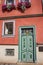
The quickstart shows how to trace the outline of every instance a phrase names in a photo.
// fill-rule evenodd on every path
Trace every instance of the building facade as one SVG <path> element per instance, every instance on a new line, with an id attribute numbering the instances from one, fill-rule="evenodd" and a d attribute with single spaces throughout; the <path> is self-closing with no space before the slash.
<path id="1" fill-rule="evenodd" d="M 43 6 L 43 0 L 38 0 L 40 1 L 36 0 L 2 0 L 4 1 L 0 0 L 0 50 L 1 48 L 0 53 L 0 62 L 10 63 L 25 62 L 32 62 L 43 63 L 43 55 L 42 57 L 43 53 L 43 10 L 42 12 Z"/>

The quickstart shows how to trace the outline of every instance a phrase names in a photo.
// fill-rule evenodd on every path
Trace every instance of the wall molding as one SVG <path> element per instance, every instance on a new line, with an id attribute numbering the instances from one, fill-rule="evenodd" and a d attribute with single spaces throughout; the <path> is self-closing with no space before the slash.
<path id="1" fill-rule="evenodd" d="M 28 18 L 39 17 L 43 17 L 43 14 L 32 14 L 30 15 L 26 15 L 16 16 L 12 16 L 4 17 L 0 17 L 0 20 L 9 20 L 14 19 L 18 19 L 21 18 L 19 19 L 24 18 Z"/>
<path id="2" fill-rule="evenodd" d="M 0 45 L 5 46 L 3 45 L 7 46 L 5 45 L 12 46 L 18 46 L 18 44 L 0 44 Z"/>

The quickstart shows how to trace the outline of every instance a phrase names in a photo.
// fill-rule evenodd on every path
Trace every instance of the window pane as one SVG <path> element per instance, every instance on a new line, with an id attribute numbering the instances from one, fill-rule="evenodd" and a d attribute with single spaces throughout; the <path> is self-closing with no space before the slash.
<path id="1" fill-rule="evenodd" d="M 4 28 L 4 34 L 13 34 L 13 22 L 7 22 L 9 23 L 5 23 Z"/>
<path id="2" fill-rule="evenodd" d="M 25 2 L 25 0 L 21 0 L 21 2 Z"/>
<path id="3" fill-rule="evenodd" d="M 14 3 L 14 0 L 7 0 L 6 2 L 7 4 L 11 4 Z"/>
<path id="4" fill-rule="evenodd" d="M 14 49 L 6 49 L 6 56 L 14 56 Z"/>
<path id="5" fill-rule="evenodd" d="M 39 52 L 43 52 L 43 46 L 40 46 L 39 48 Z"/>
<path id="6" fill-rule="evenodd" d="M 29 0 L 21 0 L 21 2 L 29 2 Z"/>
<path id="7" fill-rule="evenodd" d="M 25 0 L 25 2 L 29 2 L 29 0 Z"/>

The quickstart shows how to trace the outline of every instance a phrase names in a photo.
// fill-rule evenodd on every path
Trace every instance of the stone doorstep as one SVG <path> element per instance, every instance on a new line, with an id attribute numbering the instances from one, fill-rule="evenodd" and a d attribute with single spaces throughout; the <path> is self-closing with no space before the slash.
<path id="1" fill-rule="evenodd" d="M 43 63 L 0 63 L 0 65 L 43 65 Z"/>
<path id="2" fill-rule="evenodd" d="M 17 65 L 43 65 L 43 63 L 26 63 L 21 62 L 17 63 Z"/>
<path id="3" fill-rule="evenodd" d="M 0 65 L 18 65 L 15 63 L 0 63 Z"/>

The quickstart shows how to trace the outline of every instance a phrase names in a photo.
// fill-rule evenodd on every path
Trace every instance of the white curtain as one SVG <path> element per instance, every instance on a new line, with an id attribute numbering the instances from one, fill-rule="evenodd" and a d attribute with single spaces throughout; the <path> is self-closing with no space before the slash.
<path id="1" fill-rule="evenodd" d="M 24 2 L 26 1 L 24 0 L 19 0 L 20 3 L 21 1 Z"/>
<path id="2" fill-rule="evenodd" d="M 28 1 L 31 2 L 31 0 Z"/>
<path id="3" fill-rule="evenodd" d="M 14 0 L 14 5 L 16 5 L 16 0 Z"/>
<path id="4" fill-rule="evenodd" d="M 18 1 L 21 2 L 21 0 Z"/>
<path id="5" fill-rule="evenodd" d="M 6 5 L 6 0 L 4 0 L 4 4 Z"/>

